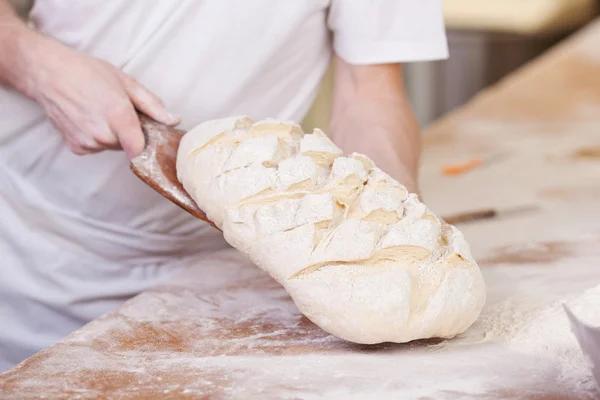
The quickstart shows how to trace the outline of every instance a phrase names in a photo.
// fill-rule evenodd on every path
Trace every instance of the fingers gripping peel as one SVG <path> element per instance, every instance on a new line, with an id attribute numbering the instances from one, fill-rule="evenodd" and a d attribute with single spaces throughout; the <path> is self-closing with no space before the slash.
<path id="1" fill-rule="evenodd" d="M 286 288 L 301 311 L 323 329 L 341 338 L 358 343 L 401 342 L 430 337 L 451 337 L 464 331 L 477 319 L 485 300 L 485 286 L 480 272 L 461 233 L 435 216 L 414 194 L 409 194 L 404 186 L 379 169 L 365 156 L 358 154 L 347 156 L 320 130 L 305 135 L 297 124 L 271 120 L 255 122 L 246 117 L 235 117 L 203 123 L 185 135 L 179 148 L 177 164 L 178 177 L 185 188 L 213 222 L 223 230 L 226 240 L 246 255 Z"/>

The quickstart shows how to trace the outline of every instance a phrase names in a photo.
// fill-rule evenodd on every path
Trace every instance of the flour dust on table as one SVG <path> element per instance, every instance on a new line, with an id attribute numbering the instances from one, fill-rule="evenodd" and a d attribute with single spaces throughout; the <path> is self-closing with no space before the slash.
<path id="1" fill-rule="evenodd" d="M 360 343 L 401 342 L 433 337 L 450 338 L 468 329 L 478 317 L 485 301 L 485 284 L 462 233 L 440 219 L 402 185 L 381 170 L 366 156 L 356 153 L 346 156 L 320 129 L 306 135 L 297 124 L 272 120 L 255 122 L 245 116 L 204 122 L 186 134 L 180 144 L 177 161 L 178 178 L 197 204 L 224 234 L 226 240 L 285 287 L 302 313 L 327 332 L 349 341 Z"/>
<path id="2" fill-rule="evenodd" d="M 590 375 L 591 365 L 581 349 L 573 332 L 569 321 L 564 309 L 564 304 L 568 306 L 574 314 L 584 322 L 592 326 L 600 326 L 600 284 L 585 291 L 580 295 L 559 300 L 536 306 L 532 304 L 520 311 L 517 307 L 513 308 L 505 305 L 504 312 L 496 312 L 488 319 L 489 329 L 486 335 L 487 339 L 501 343 L 521 353 L 534 355 L 539 362 L 546 363 L 557 368 L 557 378 L 584 392 L 594 390 L 594 381 Z M 507 313 L 512 318 L 506 318 Z"/>

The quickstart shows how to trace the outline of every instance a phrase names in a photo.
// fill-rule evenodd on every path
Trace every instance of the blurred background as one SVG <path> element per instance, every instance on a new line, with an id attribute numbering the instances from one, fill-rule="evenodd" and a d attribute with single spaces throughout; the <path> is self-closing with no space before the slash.
<path id="1" fill-rule="evenodd" d="M 406 64 L 404 70 L 406 86 L 415 112 L 422 127 L 463 104 L 485 87 L 496 82 L 509 73 L 537 56 L 564 38 L 582 27 L 597 15 L 600 8 L 600 0 L 442 0 L 450 52 L 450 58 L 446 61 Z M 329 119 L 332 82 L 329 70 L 323 81 L 317 98 L 303 125 L 308 131 L 317 126 L 326 129 Z M 25 19 L 34 0 L 11 0 Z"/>
<path id="2" fill-rule="evenodd" d="M 539 55 L 567 36 L 581 28 L 597 15 L 600 8 L 600 0 L 442 0 L 449 44 L 450 58 L 444 61 L 408 64 L 404 67 L 405 83 L 415 112 L 422 127 L 463 104 L 484 88 L 498 81 L 511 72 Z M 303 124 L 306 129 L 328 126 L 332 81 L 330 72 L 323 81 L 319 95 Z"/>

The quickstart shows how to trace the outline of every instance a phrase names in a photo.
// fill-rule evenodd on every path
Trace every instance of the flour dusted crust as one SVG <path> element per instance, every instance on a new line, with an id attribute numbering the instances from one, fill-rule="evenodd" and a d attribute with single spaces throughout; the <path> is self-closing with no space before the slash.
<path id="1" fill-rule="evenodd" d="M 401 184 L 379 169 L 365 155 L 353 154 L 346 156 L 320 129 L 306 135 L 297 124 L 271 120 L 255 122 L 246 116 L 204 122 L 186 134 L 180 144 L 177 161 L 178 178 L 198 205 L 224 234 L 226 240 L 285 287 L 301 311 L 324 330 L 341 338 L 358 343 L 401 342 L 430 337 L 451 337 L 464 331 L 477 319 L 485 300 L 485 286 L 479 269 L 462 234 L 454 227 L 443 222 Z"/>

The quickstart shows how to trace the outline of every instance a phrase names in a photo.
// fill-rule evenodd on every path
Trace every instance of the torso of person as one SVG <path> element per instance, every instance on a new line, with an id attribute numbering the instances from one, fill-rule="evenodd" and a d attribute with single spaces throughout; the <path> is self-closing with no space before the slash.
<path id="1" fill-rule="evenodd" d="M 16 92 L 0 89 L 0 317 L 3 326 L 14 326 L 0 331 L 0 371 L 112 308 L 136 293 L 162 281 L 190 257 L 227 247 L 220 232 L 191 216 L 150 189 L 129 171 L 128 160 L 123 152 L 109 151 L 83 156 L 73 155 L 37 104 Z M 207 119 L 244 114 L 256 119 L 269 117 L 300 121 L 309 108 L 331 57 L 330 35 L 326 22 L 329 2 L 325 0 L 298 1 L 248 0 L 133 1 L 113 0 L 37 0 L 30 16 L 37 30 L 75 49 L 108 61 L 131 75 L 161 98 L 169 110 L 182 117 L 181 129 L 188 129 Z"/>
<path id="2" fill-rule="evenodd" d="M 188 129 L 204 120 L 242 114 L 258 119 L 267 117 L 300 120 L 309 108 L 330 57 L 329 33 L 325 22 L 328 2 L 319 0 L 291 2 L 263 1 L 182 1 L 160 0 L 152 1 L 92 0 L 86 1 L 37 0 L 30 16 L 39 30 L 73 48 L 110 62 L 133 76 L 162 99 L 170 111 L 182 116 L 182 129 Z M 26 184 L 34 207 L 42 201 L 64 213 L 85 219 L 88 224 L 106 224 L 116 231 L 123 229 L 149 234 L 198 236 L 201 225 L 143 185 L 128 170 L 128 161 L 123 152 L 106 152 L 82 157 L 71 154 L 59 133 L 54 130 L 37 104 L 16 93 L 2 90 L 0 94 L 0 161 L 13 179 Z"/>
<path id="3" fill-rule="evenodd" d="M 335 48 L 338 55 L 354 65 L 444 58 L 447 52 L 440 0 L 235 0 L 36 0 L 30 18 L 36 29 L 74 49 L 105 60 L 122 69 L 160 97 L 170 111 L 182 117 L 181 129 L 190 129 L 204 120 L 246 114 L 256 120 L 269 117 L 300 122 L 309 108 Z M 109 151 L 83 156 L 72 155 L 59 133 L 49 123 L 39 105 L 16 92 L 0 89 L 0 323 L 0 372 L 144 290 L 165 281 L 178 270 L 198 265 L 198 257 L 230 251 L 218 230 L 194 218 L 149 188 L 130 172 L 124 152 Z"/>

